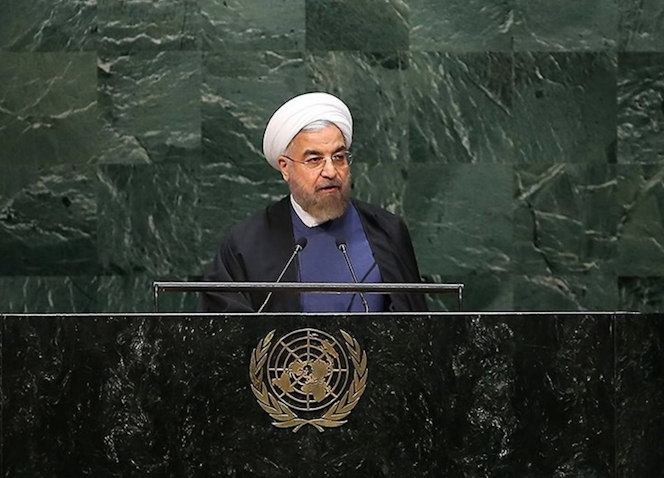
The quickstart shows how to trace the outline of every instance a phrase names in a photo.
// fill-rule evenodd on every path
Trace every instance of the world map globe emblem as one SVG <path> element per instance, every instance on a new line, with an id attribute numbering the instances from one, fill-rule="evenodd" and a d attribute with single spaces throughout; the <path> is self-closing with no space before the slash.
<path id="1" fill-rule="evenodd" d="M 368 375 L 368 363 L 367 354 L 356 339 L 345 330 L 339 330 L 342 340 L 338 341 L 334 336 L 316 329 L 304 328 L 290 332 L 278 339 L 275 328 L 258 341 L 249 358 L 249 368 L 250 388 L 260 407 L 271 417 L 273 426 L 283 429 L 291 429 L 294 434 L 304 427 L 310 426 L 321 432 L 327 429 L 340 427 L 348 422 L 348 417 L 358 404 L 367 386 Z"/>
<path id="2" fill-rule="evenodd" d="M 286 403 L 294 410 L 312 412 L 326 408 L 338 399 L 348 388 L 350 373 L 349 362 L 345 350 L 333 336 L 323 331 L 306 328 L 289 333 L 276 342 L 269 355 L 266 366 L 267 381 L 272 391 L 278 399 Z"/>

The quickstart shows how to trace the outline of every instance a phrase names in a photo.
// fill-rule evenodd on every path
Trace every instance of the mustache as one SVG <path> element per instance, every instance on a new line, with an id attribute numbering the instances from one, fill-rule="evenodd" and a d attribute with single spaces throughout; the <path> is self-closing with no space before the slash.
<path id="1" fill-rule="evenodd" d="M 322 183 L 317 183 L 315 189 L 318 190 L 331 187 L 336 187 L 341 189 L 343 185 L 343 182 L 339 179 L 334 179 L 330 180 L 327 180 Z"/>

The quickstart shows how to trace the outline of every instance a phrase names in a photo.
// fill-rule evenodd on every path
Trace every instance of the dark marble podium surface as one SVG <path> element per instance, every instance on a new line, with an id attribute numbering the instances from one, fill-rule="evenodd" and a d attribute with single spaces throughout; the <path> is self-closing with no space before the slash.
<path id="1" fill-rule="evenodd" d="M 209 476 L 484 477 L 664 477 L 664 338 L 664 314 L 570 313 L 500 314 L 358 315 L 2 315 L 2 475 L 8 477 L 205 477 Z M 249 368 L 251 350 L 273 328 L 278 336 L 306 326 L 337 335 L 340 328 L 352 334 L 367 353 L 369 374 L 366 391 L 344 426 L 321 432 L 308 425 L 297 432 L 275 428 L 250 391 Z"/>

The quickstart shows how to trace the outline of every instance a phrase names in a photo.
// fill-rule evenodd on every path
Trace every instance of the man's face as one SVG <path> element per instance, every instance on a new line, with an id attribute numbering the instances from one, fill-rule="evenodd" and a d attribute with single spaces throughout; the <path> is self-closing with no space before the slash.
<path id="1" fill-rule="evenodd" d="M 318 220 L 322 222 L 339 217 L 343 214 L 348 203 L 350 195 L 350 171 L 349 167 L 337 169 L 329 158 L 334 154 L 346 149 L 344 137 L 339 129 L 334 124 L 318 131 L 306 132 L 300 132 L 291 142 L 285 154 L 295 161 L 290 161 L 282 155 L 279 159 L 279 165 L 283 178 L 289 185 L 290 191 L 297 203 Z M 313 157 L 328 157 L 322 169 L 313 170 L 300 163 Z"/>

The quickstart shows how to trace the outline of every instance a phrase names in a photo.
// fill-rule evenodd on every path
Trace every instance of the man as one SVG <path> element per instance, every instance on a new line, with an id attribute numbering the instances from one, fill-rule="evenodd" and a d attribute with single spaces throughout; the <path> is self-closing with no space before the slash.
<path id="1" fill-rule="evenodd" d="M 318 92 L 300 95 L 283 104 L 269 120 L 264 136 L 263 151 L 269 164 L 279 171 L 290 190 L 290 195 L 233 227 L 228 234 L 204 279 L 208 281 L 275 282 L 297 248 L 304 246 L 282 276 L 281 282 L 354 282 L 340 247 L 346 250 L 358 281 L 366 283 L 397 282 L 420 282 L 420 276 L 408 230 L 402 220 L 385 210 L 350 198 L 350 173 L 352 133 L 352 117 L 346 105 L 333 95 Z M 380 294 L 276 293 L 268 297 L 266 292 L 250 293 L 207 293 L 202 295 L 199 310 L 206 312 L 249 312 L 262 310 L 269 312 L 362 312 L 367 306 L 370 312 L 393 311 L 426 311 L 426 299 L 420 294 Z"/>

